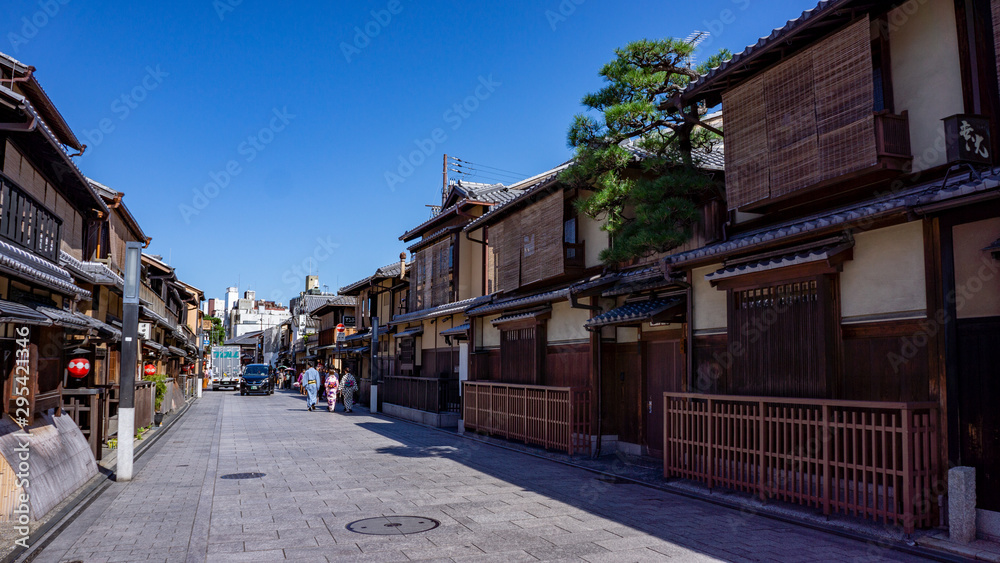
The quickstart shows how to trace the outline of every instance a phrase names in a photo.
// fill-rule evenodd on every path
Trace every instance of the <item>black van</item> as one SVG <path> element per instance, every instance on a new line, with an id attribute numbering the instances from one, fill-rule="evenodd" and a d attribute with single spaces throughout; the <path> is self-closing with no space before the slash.
<path id="1" fill-rule="evenodd" d="M 270 366 L 266 364 L 249 364 L 244 368 L 242 376 L 240 380 L 240 391 L 241 395 L 246 395 L 255 393 L 269 395 L 274 393 L 274 389 L 272 383 L 270 375 Z"/>

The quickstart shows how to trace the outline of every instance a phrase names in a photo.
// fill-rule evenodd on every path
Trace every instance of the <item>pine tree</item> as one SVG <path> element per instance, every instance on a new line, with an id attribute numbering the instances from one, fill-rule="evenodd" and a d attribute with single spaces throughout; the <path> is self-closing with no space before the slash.
<path id="1" fill-rule="evenodd" d="M 723 50 L 694 69 L 688 63 L 695 47 L 677 39 L 651 40 L 643 39 L 616 50 L 616 59 L 605 65 L 599 73 L 608 84 L 602 89 L 583 98 L 582 103 L 589 111 L 575 116 L 568 135 L 569 145 L 575 149 L 575 161 L 560 177 L 568 185 L 596 190 L 593 196 L 578 203 L 579 211 L 604 222 L 602 228 L 611 234 L 612 245 L 601 253 L 601 261 L 611 265 L 671 250 L 687 241 L 699 214 L 698 199 L 708 190 L 719 189 L 718 183 L 698 167 L 698 153 L 710 150 L 718 141 L 720 132 L 698 122 L 706 108 L 684 106 L 680 99 L 682 89 L 702 73 L 729 58 L 730 52 Z M 636 151 L 642 155 L 637 167 Z"/>

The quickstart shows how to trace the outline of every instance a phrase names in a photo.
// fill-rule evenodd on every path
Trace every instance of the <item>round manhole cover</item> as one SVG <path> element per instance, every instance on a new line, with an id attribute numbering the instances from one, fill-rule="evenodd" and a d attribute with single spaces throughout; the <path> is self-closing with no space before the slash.
<path id="1" fill-rule="evenodd" d="M 347 525 L 346 529 L 357 533 L 373 535 L 406 535 L 429 531 L 439 526 L 440 522 L 431 518 L 414 516 L 384 516 L 355 521 Z"/>
<path id="2" fill-rule="evenodd" d="M 222 475 L 220 478 L 223 479 L 238 480 L 249 479 L 256 479 L 265 476 L 265 473 L 253 472 L 248 472 L 246 473 L 238 473 Z"/>

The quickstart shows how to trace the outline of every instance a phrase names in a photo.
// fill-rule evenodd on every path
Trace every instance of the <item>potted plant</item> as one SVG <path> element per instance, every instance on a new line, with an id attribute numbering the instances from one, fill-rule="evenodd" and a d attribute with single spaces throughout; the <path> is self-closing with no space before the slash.
<path id="1" fill-rule="evenodd" d="M 159 427 L 162 423 L 164 414 L 161 410 L 163 400 L 166 393 L 166 382 L 167 376 L 164 374 L 154 374 L 147 379 L 155 383 L 154 417 L 154 422 Z"/>

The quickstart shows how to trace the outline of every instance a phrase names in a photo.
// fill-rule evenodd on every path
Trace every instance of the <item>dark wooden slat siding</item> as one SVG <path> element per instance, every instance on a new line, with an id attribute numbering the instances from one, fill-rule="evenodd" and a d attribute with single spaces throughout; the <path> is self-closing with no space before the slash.
<path id="1" fill-rule="evenodd" d="M 546 353 L 545 385 L 565 387 L 589 387 L 591 356 L 589 343 L 582 344 L 554 345 L 547 346 Z"/>
<path id="2" fill-rule="evenodd" d="M 959 320 L 957 324 L 959 365 L 958 369 L 959 411 L 957 415 L 963 433 L 959 436 L 961 464 L 974 466 L 977 471 L 977 508 L 1000 511 L 1000 411 L 997 407 L 997 399 L 1000 395 L 1000 380 L 997 376 L 997 367 L 1000 363 L 1000 317 Z"/>
<path id="3" fill-rule="evenodd" d="M 890 401 L 894 400 L 913 401 L 931 401 L 930 386 L 929 357 L 934 344 L 933 337 L 918 320 L 896 320 L 843 326 L 842 330 L 843 336 L 843 361 L 841 398 L 855 400 Z"/>

